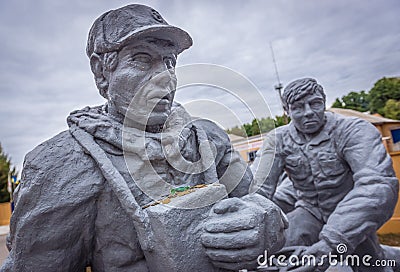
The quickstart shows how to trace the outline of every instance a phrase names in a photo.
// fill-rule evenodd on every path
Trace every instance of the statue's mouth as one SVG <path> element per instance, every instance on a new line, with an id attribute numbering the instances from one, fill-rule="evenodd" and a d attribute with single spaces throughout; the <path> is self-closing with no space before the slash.
<path id="1" fill-rule="evenodd" d="M 316 120 L 308 120 L 303 123 L 303 124 L 308 126 L 315 125 L 319 122 Z"/>
<path id="2" fill-rule="evenodd" d="M 153 98 L 153 101 L 157 103 L 156 104 L 154 107 L 153 111 L 159 112 L 168 111 L 170 110 L 172 102 L 172 98 L 171 95 L 168 94 L 161 98 Z"/>

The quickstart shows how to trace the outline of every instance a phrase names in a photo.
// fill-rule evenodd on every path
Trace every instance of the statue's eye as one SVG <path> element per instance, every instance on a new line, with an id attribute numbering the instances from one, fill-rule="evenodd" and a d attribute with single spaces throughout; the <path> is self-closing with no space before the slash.
<path id="1" fill-rule="evenodd" d="M 143 53 L 138 53 L 140 54 L 135 54 L 132 58 L 133 61 L 138 62 L 147 63 L 151 63 L 152 58 L 151 57 L 149 54 Z"/>
<path id="2" fill-rule="evenodd" d="M 315 100 L 311 102 L 310 105 L 312 109 L 318 109 L 323 106 L 323 101 L 321 100 Z"/>
<path id="3" fill-rule="evenodd" d="M 152 61 L 152 57 L 149 54 L 145 53 L 138 53 L 131 57 L 131 61 L 135 67 L 136 67 L 142 70 L 146 70 L 150 69 Z"/>
<path id="4" fill-rule="evenodd" d="M 298 103 L 295 103 L 291 105 L 290 108 L 291 111 L 295 111 L 298 112 L 303 110 L 303 105 Z"/>

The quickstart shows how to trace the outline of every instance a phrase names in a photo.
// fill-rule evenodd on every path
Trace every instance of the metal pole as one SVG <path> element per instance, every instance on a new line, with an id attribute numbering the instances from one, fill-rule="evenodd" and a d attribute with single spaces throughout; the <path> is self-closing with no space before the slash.
<path id="1" fill-rule="evenodd" d="M 278 83 L 278 84 L 274 86 L 275 89 L 278 93 L 283 111 L 284 124 L 288 124 L 288 121 L 287 114 L 283 106 L 282 94 L 281 90 L 283 89 L 283 86 L 280 80 L 276 61 L 273 48 L 272 46 L 272 42 L 269 43 L 272 55 L 276 76 Z"/>

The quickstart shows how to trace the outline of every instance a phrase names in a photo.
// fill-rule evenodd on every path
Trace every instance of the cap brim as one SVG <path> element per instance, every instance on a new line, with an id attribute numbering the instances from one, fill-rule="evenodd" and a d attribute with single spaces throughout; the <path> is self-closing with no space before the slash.
<path id="1" fill-rule="evenodd" d="M 176 49 L 176 53 L 178 54 L 192 46 L 192 39 L 189 34 L 185 31 L 177 27 L 169 25 L 151 25 L 136 29 L 135 31 L 128 34 L 123 37 L 119 40 L 118 39 L 119 46 L 123 46 L 140 38 L 147 37 L 154 37 L 162 39 L 171 41 Z"/>

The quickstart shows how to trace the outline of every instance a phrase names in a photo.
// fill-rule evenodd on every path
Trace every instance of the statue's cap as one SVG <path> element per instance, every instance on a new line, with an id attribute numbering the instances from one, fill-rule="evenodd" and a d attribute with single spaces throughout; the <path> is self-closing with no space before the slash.
<path id="1" fill-rule="evenodd" d="M 136 39 L 146 37 L 155 37 L 171 41 L 174 45 L 177 55 L 192 45 L 192 40 L 189 34 L 185 31 L 177 27 L 169 25 L 156 10 L 144 5 L 132 4 L 114 10 L 110 10 L 97 18 L 89 32 L 86 52 L 89 58 L 94 52 L 99 54 L 108 52 L 117 51 L 130 42 Z"/>

